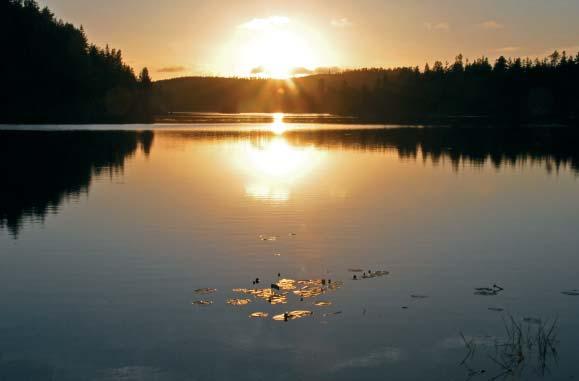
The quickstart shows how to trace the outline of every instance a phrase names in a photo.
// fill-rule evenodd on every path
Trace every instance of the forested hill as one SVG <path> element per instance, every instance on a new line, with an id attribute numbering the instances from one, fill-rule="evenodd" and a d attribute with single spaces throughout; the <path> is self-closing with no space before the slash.
<path id="1" fill-rule="evenodd" d="M 3 53 L 0 62 L 0 71 L 2 75 L 2 85 L 0 99 L 0 123 L 91 123 L 148 121 L 152 119 L 151 96 L 151 81 L 145 68 L 137 79 L 132 69 L 123 62 L 120 50 L 106 48 L 102 49 L 89 43 L 83 29 L 56 19 L 48 8 L 41 9 L 34 0 L 1 0 L 0 5 L 0 40 Z"/>
<path id="2" fill-rule="evenodd" d="M 579 56 L 570 56 L 563 52 L 556 52 L 541 60 L 499 58 L 491 63 L 485 56 L 470 62 L 459 55 L 453 63 L 436 62 L 421 69 L 414 67 L 390 69 L 366 69 L 346 71 L 334 74 L 321 74 L 286 80 L 203 77 L 190 77 L 154 82 L 154 91 L 166 111 L 261 112 L 309 112 L 359 116 L 366 119 L 396 122 L 439 120 L 457 117 L 473 120 L 479 118 L 515 123 L 536 122 L 577 124 L 579 99 Z"/>

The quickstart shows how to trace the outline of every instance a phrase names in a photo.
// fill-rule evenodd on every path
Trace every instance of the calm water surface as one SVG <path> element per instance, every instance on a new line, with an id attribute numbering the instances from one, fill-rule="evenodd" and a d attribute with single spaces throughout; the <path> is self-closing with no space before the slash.
<path id="1" fill-rule="evenodd" d="M 579 153 L 576 133 L 561 129 L 496 130 L 427 128 L 387 129 L 306 125 L 289 127 L 276 120 L 272 125 L 160 126 L 145 132 L 146 126 L 108 126 L 78 133 L 73 127 L 43 127 L 42 131 L 0 130 L 0 380 L 438 380 L 489 380 L 505 370 L 489 357 L 501 360 L 511 318 L 530 336 L 543 325 L 557 318 L 553 345 L 557 353 L 542 360 L 534 348 L 525 348 L 525 360 L 514 379 L 570 380 L 579 378 L 579 296 L 572 296 L 579 287 Z M 287 304 L 270 305 L 267 301 L 233 292 L 234 288 L 268 288 L 279 277 L 291 279 L 330 279 L 344 282 L 339 289 L 301 301 L 289 291 Z M 272 320 L 273 315 L 294 310 L 312 310 L 312 316 L 286 322 Z M 348 269 L 389 270 L 388 276 L 356 280 Z M 505 289 L 493 295 L 475 295 L 475 289 L 496 284 Z M 249 298 L 253 302 L 244 306 L 227 305 L 228 298 Z M 269 312 L 268 319 L 248 318 L 250 312 Z M 193 290 L 216 287 L 216 293 L 198 295 Z M 471 357 L 461 334 L 477 348 Z M 191 304 L 201 299 L 214 302 L 206 306 Z M 317 301 L 331 301 L 331 306 L 314 306 Z"/>

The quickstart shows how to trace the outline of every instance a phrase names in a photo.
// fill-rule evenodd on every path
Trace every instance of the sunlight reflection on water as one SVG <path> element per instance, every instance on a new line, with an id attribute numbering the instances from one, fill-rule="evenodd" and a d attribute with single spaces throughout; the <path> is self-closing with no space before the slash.
<path id="1" fill-rule="evenodd" d="M 290 144 L 283 136 L 284 126 L 281 114 L 271 126 L 276 135 L 270 139 L 262 139 L 257 142 L 245 142 L 237 148 L 237 154 L 232 156 L 232 160 L 247 178 L 245 186 L 246 194 L 254 198 L 277 202 L 283 202 L 290 199 L 292 187 L 303 178 L 313 171 L 317 167 L 322 165 L 327 154 L 313 146 L 298 147 Z"/>

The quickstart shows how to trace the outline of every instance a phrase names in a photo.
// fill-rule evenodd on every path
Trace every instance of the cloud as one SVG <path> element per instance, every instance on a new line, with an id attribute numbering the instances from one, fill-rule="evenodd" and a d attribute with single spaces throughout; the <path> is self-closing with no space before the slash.
<path id="1" fill-rule="evenodd" d="M 187 67 L 183 66 L 171 66 L 167 67 L 163 67 L 158 69 L 157 72 L 162 73 L 175 73 L 182 72 L 187 70 Z"/>
<path id="2" fill-rule="evenodd" d="M 517 46 L 507 46 L 505 47 L 504 47 L 496 49 L 496 52 L 501 53 L 513 53 L 521 50 L 521 47 Z"/>
<path id="3" fill-rule="evenodd" d="M 424 24 L 427 29 L 430 30 L 435 30 L 446 31 L 450 30 L 450 26 L 448 23 L 444 22 L 439 22 L 441 23 L 434 23 L 436 24 L 430 23 L 426 23 Z"/>
<path id="4" fill-rule="evenodd" d="M 344 28 L 351 27 L 353 24 L 349 19 L 344 17 L 344 18 L 337 19 L 333 19 L 331 20 L 331 24 L 333 27 L 340 28 Z"/>
<path id="5" fill-rule="evenodd" d="M 281 26 L 289 23 L 290 22 L 289 18 L 282 16 L 273 16 L 266 18 L 255 18 L 238 26 L 242 29 L 257 30 L 267 29 L 272 27 Z"/>
<path id="6" fill-rule="evenodd" d="M 253 74 L 262 74 L 266 72 L 265 68 L 263 66 L 259 66 L 252 69 L 251 69 L 250 73 Z"/>
<path id="7" fill-rule="evenodd" d="M 573 56 L 579 53 L 579 45 L 575 45 L 577 46 L 569 46 L 556 48 L 545 51 L 545 55 L 549 55 L 553 53 L 556 49 L 560 54 L 564 51 L 569 55 L 573 55 Z"/>
<path id="8" fill-rule="evenodd" d="M 504 25 L 494 20 L 489 20 L 476 25 L 478 25 L 480 28 L 488 30 L 496 30 L 503 29 L 504 27 Z"/>

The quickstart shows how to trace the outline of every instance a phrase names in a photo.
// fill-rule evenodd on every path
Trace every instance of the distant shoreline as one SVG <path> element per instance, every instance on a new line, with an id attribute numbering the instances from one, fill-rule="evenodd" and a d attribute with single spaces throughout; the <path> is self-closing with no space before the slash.
<path id="1" fill-rule="evenodd" d="M 283 113 L 283 124 L 329 124 L 374 125 L 389 125 L 412 126 L 421 125 L 447 127 L 487 127 L 491 128 L 510 127 L 579 127 L 579 121 L 570 121 L 542 120 L 519 122 L 500 120 L 485 116 L 455 116 L 409 119 L 390 119 L 324 114 L 288 114 Z M 274 115 L 279 113 L 242 113 L 238 114 L 232 113 L 175 112 L 155 117 L 154 123 L 159 124 L 211 124 L 234 123 L 248 124 L 253 123 L 274 123 Z"/>

